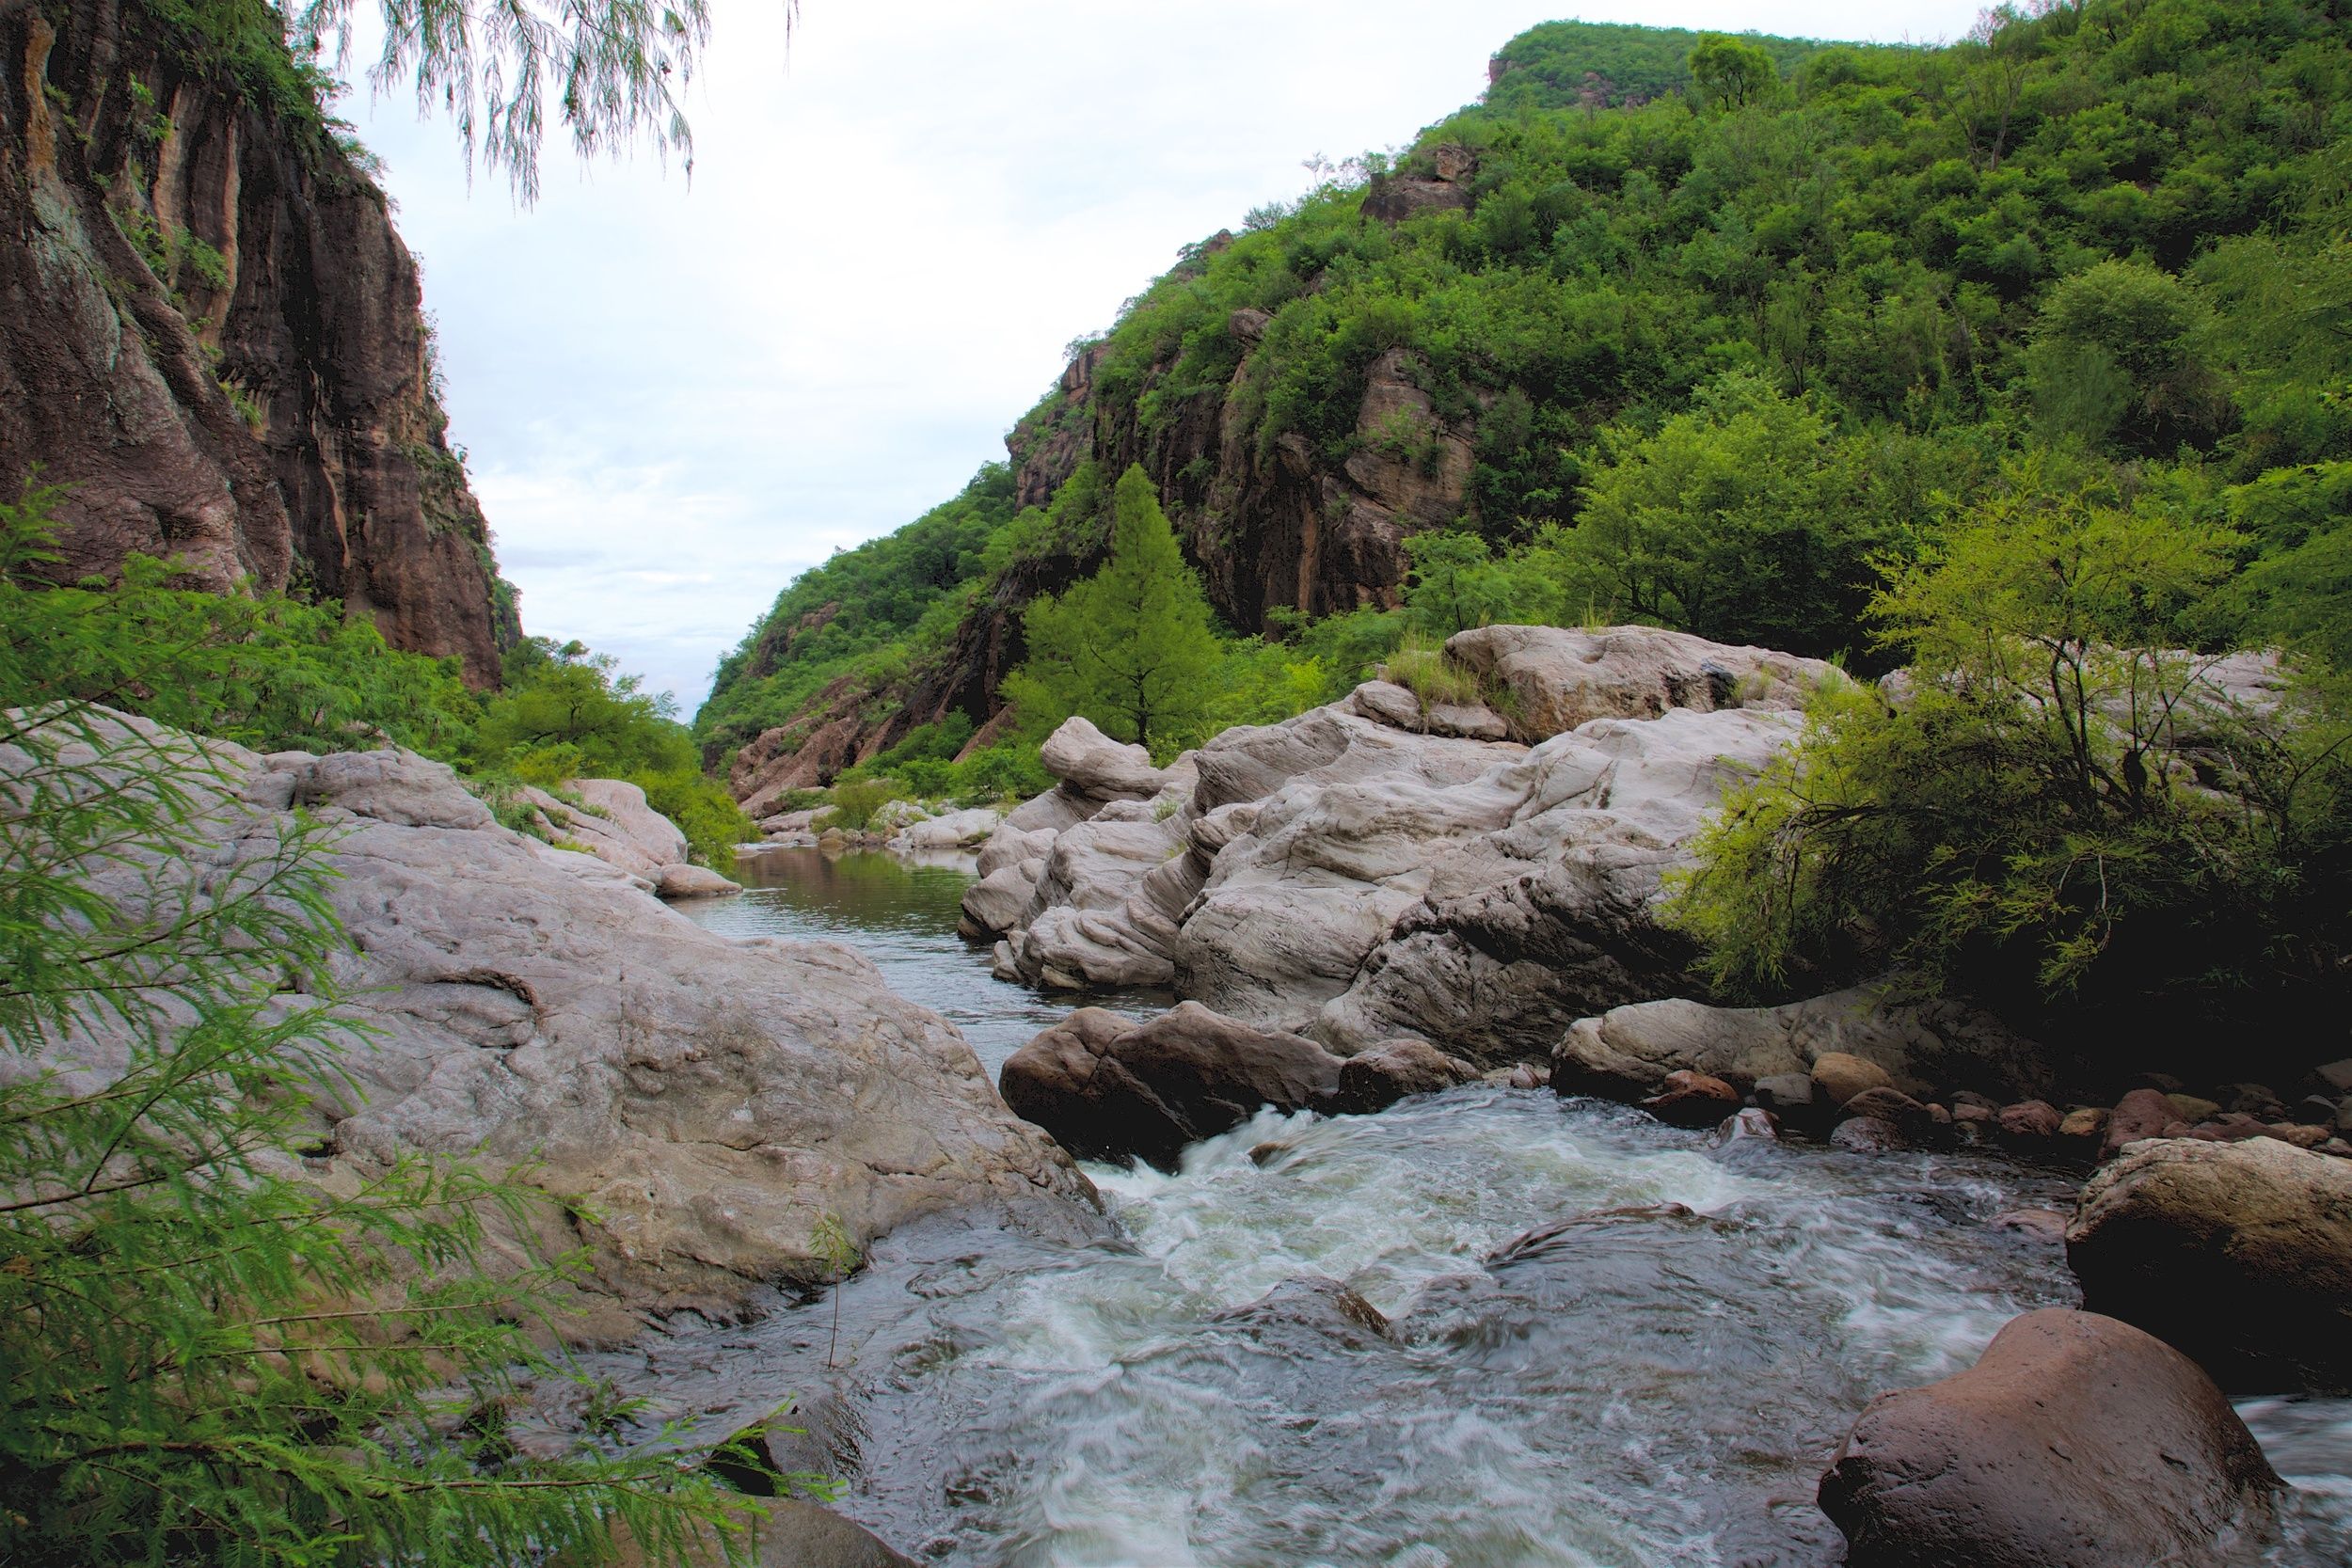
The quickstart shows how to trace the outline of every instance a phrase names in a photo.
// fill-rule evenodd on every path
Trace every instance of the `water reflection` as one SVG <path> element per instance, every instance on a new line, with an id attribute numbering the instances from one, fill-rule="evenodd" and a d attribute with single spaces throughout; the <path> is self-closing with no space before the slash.
<path id="1" fill-rule="evenodd" d="M 1174 1005 L 1166 991 L 1091 992 L 1083 997 L 1038 992 L 991 977 L 987 944 L 968 942 L 957 935 L 961 895 L 975 878 L 973 857 L 946 854 L 915 861 L 879 851 L 829 854 L 811 847 L 746 852 L 739 861 L 737 878 L 747 889 L 742 895 L 676 905 L 695 922 L 723 934 L 837 941 L 856 948 L 879 966 L 895 993 L 941 1013 L 962 1029 L 993 1078 L 1011 1052 L 1081 1005 L 1103 1006 L 1143 1018 Z"/>

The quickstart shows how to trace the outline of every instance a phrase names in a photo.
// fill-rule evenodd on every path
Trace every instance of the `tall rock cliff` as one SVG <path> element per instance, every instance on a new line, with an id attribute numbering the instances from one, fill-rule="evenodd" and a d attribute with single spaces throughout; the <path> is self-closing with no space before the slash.
<path id="1" fill-rule="evenodd" d="M 335 137 L 262 6 L 195 8 L 148 0 L 0 0 L 0 491 L 11 496 L 29 474 L 64 487 L 61 578 L 115 574 L 131 552 L 179 560 L 191 585 L 224 591 L 240 580 L 342 602 L 402 649 L 463 658 L 469 682 L 495 682 L 501 650 L 520 635 L 512 590 L 499 578 L 483 513 L 449 444 L 433 381 L 417 265 L 392 227 L 387 199 Z"/>

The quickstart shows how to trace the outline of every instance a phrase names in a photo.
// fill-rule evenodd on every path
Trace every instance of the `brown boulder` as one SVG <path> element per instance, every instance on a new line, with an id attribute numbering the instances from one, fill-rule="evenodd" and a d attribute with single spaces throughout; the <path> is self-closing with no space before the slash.
<path id="1" fill-rule="evenodd" d="M 1840 1122 L 1833 1132 L 1829 1141 L 1834 1148 L 1849 1152 L 1876 1154 L 1899 1150 L 1907 1147 L 1901 1128 L 1895 1122 L 1876 1117 L 1854 1117 Z"/>
<path id="2" fill-rule="evenodd" d="M 1740 1143 L 1778 1143 L 1780 1131 L 1780 1119 L 1768 1110 L 1751 1107 L 1739 1111 L 1720 1123 L 1707 1139 L 1709 1148 L 1721 1148 Z"/>
<path id="3" fill-rule="evenodd" d="M 1864 1090 L 1845 1101 L 1841 1108 L 1842 1115 L 1850 1117 L 1864 1117 L 1881 1118 L 1910 1129 L 1922 1126 L 1931 1119 L 1929 1107 L 1891 1086 L 1879 1086 Z"/>
<path id="4" fill-rule="evenodd" d="M 2080 1144 L 2097 1146 L 2102 1142 L 2111 1113 L 2106 1107 L 2085 1107 L 2072 1108 L 2060 1120 L 2057 1131 L 2058 1138 Z"/>
<path id="5" fill-rule="evenodd" d="M 2352 1166 L 2268 1137 L 2232 1143 L 2174 1139 L 2147 1143 L 2099 1170 L 2087 1183 L 2068 1234 L 2070 1264 L 2083 1286 L 2086 1307 L 2135 1323 L 2195 1357 L 2226 1386 L 2241 1391 L 2352 1387 Z"/>
<path id="6" fill-rule="evenodd" d="M 2269 1528 L 2277 1477 L 2224 1396 L 2195 1364 L 2157 1339 L 2110 1317 L 2051 1307 L 2011 1320 L 1971 1370 L 1927 1386 L 1882 1395 L 1865 1411 L 1820 1481 L 1818 1500 L 1849 1539 L 1849 1568 L 2224 1568 Z"/>
<path id="7" fill-rule="evenodd" d="M 2202 1141 L 2217 1142 L 2233 1142 L 2266 1136 L 2270 1131 L 2268 1125 L 2256 1117 L 2243 1113 L 2224 1113 L 2195 1124 L 2186 1136 Z"/>
<path id="8" fill-rule="evenodd" d="M 1475 1067 L 1416 1037 L 1403 1037 L 1379 1043 L 1343 1060 L 1339 1068 L 1337 1108 L 1352 1113 L 1374 1113 L 1410 1096 L 1437 1092 L 1473 1081 L 1480 1075 Z"/>
<path id="9" fill-rule="evenodd" d="M 2183 1093 L 2167 1093 L 2166 1098 L 2177 1119 L 2193 1125 L 2219 1114 L 2221 1108 L 2217 1101 Z"/>
<path id="10" fill-rule="evenodd" d="M 1667 1075 L 1661 1094 L 1640 1101 L 1642 1108 L 1674 1125 L 1691 1127 L 1712 1127 L 1740 1106 L 1741 1095 L 1722 1078 L 1682 1069 Z"/>
<path id="11" fill-rule="evenodd" d="M 1816 1058 L 1811 1067 L 1811 1076 L 1816 1088 L 1831 1106 L 1840 1108 L 1855 1097 L 1869 1089 L 1893 1087 L 1892 1076 L 1876 1062 L 1845 1052 L 1827 1052 Z"/>
<path id="12" fill-rule="evenodd" d="M 2102 1158 L 2113 1158 L 2129 1143 L 2162 1136 L 2167 1126 L 2181 1118 L 2167 1096 L 2153 1089 L 2144 1088 L 2127 1092 L 2110 1113 L 2102 1147 Z"/>
<path id="13" fill-rule="evenodd" d="M 2057 1136 L 2063 1118 L 2056 1107 L 2044 1101 L 2033 1100 L 2004 1106 L 1998 1114 L 1997 1122 L 2001 1135 L 2007 1140 L 2021 1144 L 2045 1143 Z"/>
<path id="14" fill-rule="evenodd" d="M 1342 1060 L 1298 1036 L 1254 1029 L 1188 1001 L 1141 1025 L 1100 1008 L 1081 1008 L 1014 1053 L 1000 1072 L 1000 1093 L 1015 1114 L 1047 1130 L 1072 1155 L 1116 1161 L 1138 1158 L 1172 1171 L 1184 1146 L 1230 1130 L 1267 1105 L 1285 1111 L 1329 1105 L 1338 1091 Z"/>

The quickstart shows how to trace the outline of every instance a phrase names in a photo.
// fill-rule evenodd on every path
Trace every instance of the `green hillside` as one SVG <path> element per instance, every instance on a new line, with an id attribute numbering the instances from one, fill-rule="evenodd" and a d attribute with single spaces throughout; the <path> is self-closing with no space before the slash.
<path id="1" fill-rule="evenodd" d="M 1137 461 L 1152 474 L 1232 633 L 1280 638 L 1335 692 L 1415 621 L 1433 635 L 1453 629 L 1425 594 L 1299 626 L 1291 587 L 1220 553 L 1258 524 L 1215 473 L 1295 451 L 1330 476 L 1365 451 L 1436 473 L 1449 434 L 1472 445 L 1443 555 L 1475 589 L 1450 618 L 1650 618 L 1714 636 L 1883 662 L 1859 616 L 1883 559 L 1910 557 L 2031 452 L 2131 503 L 2243 529 L 2239 580 L 2203 610 L 2202 639 L 2326 635 L 2352 434 L 2352 261 L 2344 244 L 2352 54 L 2334 8 L 2287 0 L 2086 0 L 1939 50 L 1834 47 L 1767 39 L 1708 40 L 1661 29 L 1551 23 L 1504 46 L 1486 100 L 1431 128 L 1391 167 L 1378 158 L 1186 255 L 1094 345 L 1082 392 L 1057 390 L 1024 420 L 1015 446 L 1064 439 L 1110 476 Z M 948 507 L 803 577 L 724 663 L 696 728 L 714 760 L 826 692 L 880 717 L 920 693 L 955 691 L 964 720 L 985 721 L 994 694 L 941 664 L 973 656 L 972 618 L 991 616 L 1016 640 L 1018 601 L 1083 574 L 1103 549 L 1099 504 L 1012 513 L 1007 476 L 991 468 Z M 1362 428 L 1367 377 L 1398 350 L 1431 413 Z"/>

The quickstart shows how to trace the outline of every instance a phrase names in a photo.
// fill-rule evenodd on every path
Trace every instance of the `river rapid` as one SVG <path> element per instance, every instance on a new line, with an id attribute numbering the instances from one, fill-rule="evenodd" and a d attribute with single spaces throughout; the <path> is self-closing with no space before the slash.
<path id="1" fill-rule="evenodd" d="M 883 1241 L 849 1285 L 742 1325 L 674 1323 L 672 1334 L 588 1369 L 651 1401 L 644 1416 L 724 1433 L 798 1398 L 813 1462 L 846 1477 L 840 1508 L 918 1559 L 976 1568 L 1261 1568 L 1299 1563 L 1394 1568 L 1778 1568 L 1838 1562 L 1840 1537 L 1811 1503 L 1818 1473 L 1870 1396 L 1963 1370 L 2010 1316 L 2078 1299 L 2058 1246 L 1990 1223 L 2007 1210 L 2071 1205 L 2076 1180 L 1983 1153 L 1852 1156 L 1820 1148 L 1709 1142 L 1613 1104 L 1475 1085 L 1358 1118 L 1272 1115 L 1191 1149 L 1179 1175 L 1089 1165 L 1117 1233 L 1085 1244 L 1039 1241 L 972 1221 L 913 1227 Z M 685 908 L 721 932 L 835 939 L 866 952 L 899 993 L 956 1021 L 991 1069 L 1071 1005 L 990 978 L 986 955 L 953 935 L 963 868 L 799 849 L 745 860 L 751 892 Z M 2240 1408 L 2292 1481 L 2281 1568 L 2333 1568 L 2352 1559 L 2352 1401 L 2263 1401 Z M 1089 998 L 1142 1015 L 1168 997 Z"/>

